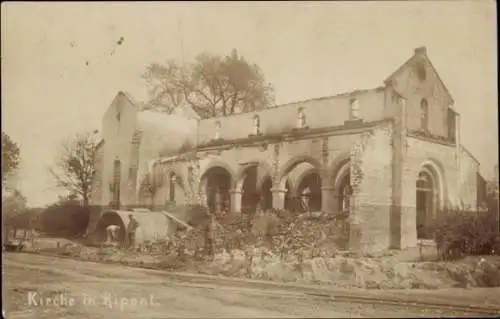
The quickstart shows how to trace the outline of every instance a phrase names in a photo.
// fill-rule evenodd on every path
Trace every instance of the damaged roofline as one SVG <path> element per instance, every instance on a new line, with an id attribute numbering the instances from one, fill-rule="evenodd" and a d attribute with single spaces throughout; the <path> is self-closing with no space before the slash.
<path id="1" fill-rule="evenodd" d="M 240 116 L 246 114 L 254 114 L 277 108 L 288 107 L 299 104 L 306 103 L 314 101 L 318 101 L 339 98 L 351 97 L 366 93 L 373 92 L 382 92 L 387 87 L 383 86 L 379 86 L 369 89 L 363 89 L 340 93 L 335 95 L 326 96 L 308 99 L 282 104 L 270 106 L 259 110 L 237 113 L 231 114 L 223 116 L 219 116 L 206 118 L 203 118 L 199 121 L 208 120 L 221 119 L 236 116 Z"/>

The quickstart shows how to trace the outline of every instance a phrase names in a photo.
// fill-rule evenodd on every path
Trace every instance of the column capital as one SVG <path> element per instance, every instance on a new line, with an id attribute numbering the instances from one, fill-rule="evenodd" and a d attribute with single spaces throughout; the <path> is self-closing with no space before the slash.
<path id="1" fill-rule="evenodd" d="M 324 191 L 334 191 L 335 189 L 335 187 L 333 186 L 321 186 L 321 190 Z"/>
<path id="2" fill-rule="evenodd" d="M 274 193 L 286 193 L 287 191 L 287 189 L 275 188 L 271 188 L 270 191 Z"/>

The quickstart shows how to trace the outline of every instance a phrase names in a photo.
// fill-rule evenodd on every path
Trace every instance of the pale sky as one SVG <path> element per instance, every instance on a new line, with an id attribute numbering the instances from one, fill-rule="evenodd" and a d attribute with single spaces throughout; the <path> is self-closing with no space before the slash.
<path id="1" fill-rule="evenodd" d="M 269 81 L 274 85 L 278 104 L 382 85 L 384 79 L 412 55 L 414 48 L 426 45 L 430 58 L 455 100 L 455 109 L 462 114 L 462 142 L 481 163 L 483 173 L 491 175 L 498 160 L 497 42 L 495 1 L 425 1 L 357 2 L 209 3 L 138 3 L 55 3 L 2 3 L 2 128 L 20 145 L 22 160 L 18 186 L 32 205 L 42 205 L 56 200 L 57 192 L 49 187 L 53 184 L 45 168 L 53 163 L 60 140 L 81 131 L 100 129 L 102 115 L 118 90 L 129 91 L 138 101 L 145 98 L 145 84 L 140 77 L 147 63 L 164 61 L 171 58 L 186 62 L 202 51 L 224 54 L 235 48 L 250 61 L 259 64 Z M 115 45 L 121 36 L 125 38 L 122 46 Z"/>

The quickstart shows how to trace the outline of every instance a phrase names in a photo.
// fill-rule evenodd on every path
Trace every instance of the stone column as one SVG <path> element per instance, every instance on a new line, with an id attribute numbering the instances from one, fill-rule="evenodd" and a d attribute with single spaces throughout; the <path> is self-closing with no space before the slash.
<path id="1" fill-rule="evenodd" d="M 285 207 L 285 197 L 287 190 L 288 189 L 280 189 L 272 188 L 271 190 L 272 194 L 273 208 L 276 209 L 284 209 Z"/>
<path id="2" fill-rule="evenodd" d="M 230 212 L 233 213 L 241 213 L 242 193 L 242 191 L 234 190 L 232 190 L 228 193 L 230 193 Z"/>
<path id="3" fill-rule="evenodd" d="M 217 188 L 215 191 L 214 200 L 214 204 L 215 214 L 220 214 L 222 210 L 222 201 L 220 189 Z"/>
<path id="4" fill-rule="evenodd" d="M 208 207 L 208 191 L 206 181 L 203 180 L 199 182 L 199 187 L 197 190 L 194 188 L 193 188 L 198 194 L 198 199 L 200 204 Z"/>
<path id="5" fill-rule="evenodd" d="M 336 213 L 338 209 L 337 208 L 337 204 L 335 196 L 335 190 L 333 186 L 325 186 L 321 187 L 321 201 L 322 199 L 321 210 L 324 212 L 329 214 Z"/>

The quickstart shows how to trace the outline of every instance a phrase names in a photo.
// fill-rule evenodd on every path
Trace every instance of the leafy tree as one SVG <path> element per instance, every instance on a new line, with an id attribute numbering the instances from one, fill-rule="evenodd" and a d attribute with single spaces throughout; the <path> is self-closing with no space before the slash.
<path id="1" fill-rule="evenodd" d="M 2 173 L 2 185 L 5 185 L 6 181 L 16 172 L 19 166 L 20 156 L 20 150 L 18 145 L 11 139 L 9 135 L 2 131 L 2 169 L 1 167 Z"/>
<path id="2" fill-rule="evenodd" d="M 99 140 L 97 136 L 96 131 L 90 133 L 78 134 L 71 140 L 65 141 L 61 144 L 61 150 L 54 166 L 48 170 L 56 182 L 56 186 L 65 189 L 71 194 L 79 196 L 83 201 L 83 205 L 88 206 L 92 189 L 92 181 L 96 170 L 94 160 Z"/>
<path id="3" fill-rule="evenodd" d="M 26 197 L 22 195 L 22 193 L 18 190 L 12 190 L 11 194 L 2 199 L 2 214 L 5 216 L 14 216 L 24 211 L 27 207 L 27 201 Z"/>
<path id="4" fill-rule="evenodd" d="M 14 229 L 14 236 L 16 235 L 17 231 L 16 227 L 20 226 L 18 222 L 20 216 L 26 212 L 27 208 L 27 201 L 20 191 L 14 189 L 7 195 L 2 197 L 2 219 L 3 223 L 2 227 L 3 237 L 5 239 L 10 229 Z"/>
<path id="5" fill-rule="evenodd" d="M 233 49 L 230 55 L 221 56 L 204 53 L 198 55 L 193 63 L 182 66 L 172 59 L 165 64 L 153 63 L 148 66 L 143 76 L 146 81 L 149 90 L 150 100 L 145 107 L 162 109 L 170 111 L 186 102 L 204 117 L 227 116 L 235 113 L 256 110 L 268 107 L 274 103 L 274 91 L 272 85 L 266 82 L 261 69 L 256 65 L 248 62 Z"/>

